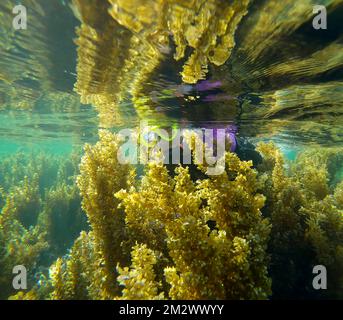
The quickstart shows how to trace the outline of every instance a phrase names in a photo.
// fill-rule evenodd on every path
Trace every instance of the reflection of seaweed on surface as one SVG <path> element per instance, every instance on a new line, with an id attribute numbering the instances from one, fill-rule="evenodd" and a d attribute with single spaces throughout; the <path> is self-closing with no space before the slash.
<path id="1" fill-rule="evenodd" d="M 182 74 L 183 82 L 194 83 L 206 77 L 208 64 L 222 65 L 229 57 L 235 43 L 234 36 L 237 26 L 247 11 L 249 1 L 235 1 L 229 4 L 224 1 L 211 0 L 201 1 L 193 0 L 187 3 L 179 0 L 167 1 L 147 1 L 143 3 L 135 0 L 128 1 L 110 0 L 110 7 L 106 2 L 98 1 L 92 2 L 75 0 L 73 8 L 81 21 L 81 25 L 77 32 L 79 37 L 76 42 L 78 46 L 78 76 L 75 88 L 85 103 L 93 103 L 98 109 L 102 126 L 108 126 L 121 120 L 118 104 L 131 94 L 137 114 L 142 117 L 155 113 L 149 106 L 143 90 L 162 61 L 167 59 L 172 47 L 171 38 L 176 47 L 174 58 L 178 60 L 185 58 Z M 192 48 L 192 54 L 188 53 Z"/>
<path id="2" fill-rule="evenodd" d="M 19 3 L 29 9 L 29 15 L 33 22 L 25 31 L 25 35 L 18 33 L 13 27 L 12 22 L 14 16 L 12 12 L 16 2 L 9 0 L 3 0 L 0 7 L 1 11 L 0 28 L 0 110 L 4 108 L 26 110 L 31 110 L 35 108 L 40 100 L 47 100 L 56 106 L 55 98 L 60 103 L 65 99 L 77 103 L 78 97 L 71 95 L 73 79 L 69 72 L 73 69 L 74 61 L 64 58 L 74 50 L 69 30 L 75 28 L 75 20 L 71 11 L 66 11 L 62 1 L 51 1 L 48 6 L 44 0 L 24 0 Z M 51 24 L 52 19 L 57 24 L 57 28 Z M 56 42 L 64 45 L 55 46 Z M 64 13 L 56 15 L 56 11 Z"/>
<path id="3" fill-rule="evenodd" d="M 183 82 L 195 83 L 204 78 L 220 80 L 222 94 L 236 98 L 247 94 L 256 95 L 261 103 L 253 103 L 243 111 L 242 118 L 248 121 L 248 129 L 243 134 L 296 133 L 297 139 L 302 140 L 316 131 L 308 140 L 326 142 L 326 135 L 339 143 L 342 139 L 339 128 L 342 121 L 342 69 L 343 63 L 341 15 L 343 9 L 341 0 L 323 0 L 321 4 L 327 7 L 329 30 L 315 30 L 312 25 L 314 0 L 305 0 L 300 3 L 293 0 L 276 1 L 172 0 L 97 0 L 51 1 L 52 5 L 46 6 L 44 0 L 22 0 L 23 5 L 29 6 L 35 23 L 25 31 L 25 38 L 12 29 L 12 0 L 3 0 L 1 6 L 2 14 L 0 33 L 1 40 L 0 66 L 0 109 L 35 110 L 39 108 L 70 110 L 79 107 L 78 98 L 70 93 L 76 76 L 75 89 L 83 102 L 92 103 L 98 111 L 101 126 L 110 127 L 114 124 L 123 123 L 129 112 L 135 119 L 149 117 L 159 121 L 164 114 L 154 100 L 154 92 L 162 93 L 165 88 L 164 81 L 181 86 Z M 218 109 L 214 104 L 198 100 L 195 108 L 190 108 L 194 100 L 176 99 L 171 109 L 191 121 L 200 116 L 207 120 L 212 111 L 204 112 L 198 110 Z M 223 118 L 223 110 L 230 110 L 229 115 L 236 116 L 236 100 L 229 105 L 224 99 L 215 120 Z M 256 119 L 267 118 L 268 130 Z M 74 73 L 76 53 L 77 57 L 76 74 Z M 287 119 L 285 125 L 279 126 L 280 122 Z M 54 46 L 61 42 L 64 46 Z M 72 41 L 75 37 L 76 48 Z M 280 121 L 269 121 L 272 118 Z"/>

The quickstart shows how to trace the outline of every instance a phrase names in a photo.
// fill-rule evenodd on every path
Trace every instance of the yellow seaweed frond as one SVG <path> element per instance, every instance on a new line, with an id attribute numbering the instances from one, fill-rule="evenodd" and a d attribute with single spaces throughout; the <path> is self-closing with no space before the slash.
<path id="1" fill-rule="evenodd" d="M 164 297 L 163 293 L 158 294 L 160 284 L 157 283 L 155 279 L 155 272 L 153 268 L 157 261 L 154 251 L 150 250 L 146 245 L 141 245 L 137 244 L 132 249 L 132 263 L 131 268 L 126 267 L 124 268 L 117 267 L 119 275 L 118 280 L 119 284 L 124 287 L 120 299 L 127 300 L 160 300 Z"/>
<path id="2" fill-rule="evenodd" d="M 342 250 L 343 211 L 341 205 L 341 183 L 336 183 L 334 173 L 341 169 L 342 159 L 342 150 L 317 148 L 300 153 L 294 162 L 286 166 L 286 162 L 278 149 L 271 143 L 267 144 L 262 143 L 257 147 L 264 159 L 260 169 L 265 184 L 263 188 L 267 198 L 266 210 L 271 220 L 272 228 L 269 249 L 272 253 L 271 258 L 271 274 L 274 285 L 273 292 L 282 297 L 289 297 L 292 291 L 304 280 L 299 274 L 305 263 L 309 269 L 316 265 L 323 264 L 332 275 L 331 290 L 331 296 L 341 297 L 343 257 Z M 287 285 L 283 281 L 281 275 L 285 272 L 290 275 L 287 279 Z M 305 281 L 310 282 L 312 277 L 308 276 Z"/>
<path id="3" fill-rule="evenodd" d="M 125 261 L 127 253 L 123 252 L 121 246 L 124 236 L 124 216 L 122 211 L 117 208 L 119 203 L 114 194 L 127 186 L 130 176 L 130 166 L 120 164 L 117 158 L 119 143 L 119 137 L 107 131 L 101 130 L 99 133 L 100 140 L 95 146 L 85 145 L 85 152 L 80 165 L 80 174 L 77 179 L 77 183 L 82 197 L 82 206 L 87 215 L 93 233 L 95 250 L 104 260 L 104 268 L 108 275 L 103 289 L 104 298 L 117 294 L 116 278 L 115 269 L 118 262 Z"/>

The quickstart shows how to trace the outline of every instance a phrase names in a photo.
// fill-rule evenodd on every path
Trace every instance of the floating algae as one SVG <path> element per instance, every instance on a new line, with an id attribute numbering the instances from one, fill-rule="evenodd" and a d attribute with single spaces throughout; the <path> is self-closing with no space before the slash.
<path id="1" fill-rule="evenodd" d="M 14 30 L 12 25 L 14 1 L 3 0 L 0 8 L 0 299 L 45 299 L 60 300 L 103 299 L 120 300 L 143 299 L 310 299 L 343 299 L 343 202 L 342 69 L 343 65 L 341 16 L 343 12 L 343 2 L 339 0 L 322 0 L 328 15 L 328 30 L 317 30 L 312 27 L 314 1 L 192 0 L 50 0 L 22 0 L 21 4 L 29 9 L 27 30 Z M 316 290 L 313 285 L 313 266 L 324 265 L 328 273 L 327 290 Z M 14 266 L 23 265 L 27 270 L 28 288 L 15 289 L 12 284 Z M 160 161 L 170 154 L 172 162 L 175 149 L 180 157 L 177 163 Z M 139 160 L 131 164 L 125 152 L 131 153 L 133 147 Z M 213 160 L 223 170 L 213 171 Z M 188 152 L 191 158 L 183 162 Z"/>

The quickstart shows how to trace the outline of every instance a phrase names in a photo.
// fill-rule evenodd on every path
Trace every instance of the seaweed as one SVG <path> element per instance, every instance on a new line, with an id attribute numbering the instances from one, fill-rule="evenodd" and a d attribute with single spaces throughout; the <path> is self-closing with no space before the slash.
<path id="1" fill-rule="evenodd" d="M 77 273 L 90 275 L 81 279 L 81 286 L 86 285 L 88 293 L 84 298 L 117 299 L 135 298 L 198 299 L 262 299 L 271 294 L 270 289 L 271 281 L 267 274 L 268 257 L 265 251 L 270 227 L 268 220 L 262 217 L 260 210 L 264 202 L 264 196 L 257 192 L 258 183 L 256 170 L 252 169 L 252 162 L 240 161 L 238 157 L 230 152 L 226 154 L 227 169 L 236 173 L 236 179 L 232 181 L 230 173 L 226 172 L 215 178 L 208 177 L 200 181 L 192 181 L 188 168 L 176 167 L 174 176 L 170 176 L 166 167 L 157 160 L 147 164 L 144 177 L 138 181 L 134 179 L 134 172 L 129 165 L 119 165 L 117 161 L 118 137 L 107 131 L 100 131 L 100 141 L 94 146 L 86 146 L 85 153 L 81 163 L 78 182 L 83 198 L 83 206 L 89 220 L 91 228 L 88 234 L 84 233 L 70 253 L 63 261 L 59 260 L 53 268 L 54 297 L 62 298 L 69 297 L 68 280 L 74 273 L 67 268 L 71 261 L 78 261 L 81 268 Z M 219 230 L 209 234 L 210 229 L 206 223 L 210 218 L 215 219 Z M 99 289 L 94 293 L 93 287 Z M 208 205 L 203 205 L 205 199 Z M 142 264 L 140 259 L 147 262 Z"/>
<path id="2" fill-rule="evenodd" d="M 65 254 L 78 236 L 81 230 L 88 230 L 86 220 L 81 208 L 81 198 L 75 183 L 75 176 L 78 171 L 78 156 L 74 154 L 64 159 L 60 157 L 41 154 L 25 154 L 20 152 L 1 159 L 0 166 L 1 195 L 0 228 L 0 278 L 1 298 L 5 298 L 15 292 L 12 286 L 12 268 L 17 265 L 23 265 L 27 268 L 29 286 L 34 286 L 38 277 L 49 277 L 44 273 L 50 265 L 60 254 Z"/>
<path id="3" fill-rule="evenodd" d="M 296 160 L 287 167 L 281 153 L 273 143 L 265 144 L 261 143 L 257 148 L 263 156 L 263 162 L 259 168 L 261 180 L 267 200 L 266 205 L 263 209 L 264 214 L 270 218 L 272 226 L 271 237 L 268 247 L 268 251 L 271 255 L 270 274 L 273 280 L 273 298 L 280 298 L 329 298 L 342 298 L 342 279 L 343 211 L 340 203 L 341 191 L 341 184 L 330 185 L 334 174 L 342 163 L 336 160 L 342 158 L 342 149 L 318 149 L 308 150 L 298 156 Z M 328 290 L 315 291 L 312 286 L 313 275 L 312 270 L 315 265 L 323 265 L 327 268 L 328 278 Z"/>

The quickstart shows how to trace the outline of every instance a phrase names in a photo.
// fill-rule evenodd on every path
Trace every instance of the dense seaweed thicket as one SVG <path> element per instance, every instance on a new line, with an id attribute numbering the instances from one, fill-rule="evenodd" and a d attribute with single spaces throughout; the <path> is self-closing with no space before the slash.
<path id="1" fill-rule="evenodd" d="M 48 267 L 58 256 L 66 253 L 81 230 L 87 229 L 86 221 L 80 205 L 80 197 L 79 192 L 74 182 L 78 169 L 79 155 L 75 154 L 65 158 L 43 154 L 27 154 L 19 152 L 17 154 L 2 158 L 0 162 L 0 251 L 0 298 L 7 298 L 9 294 L 13 293 L 12 280 L 12 270 L 15 265 L 23 265 L 27 268 L 28 274 L 29 286 L 33 285 L 47 274 Z"/>
<path id="2" fill-rule="evenodd" d="M 343 185 L 340 174 L 343 151 L 338 149 L 315 149 L 300 153 L 295 161 L 287 161 L 273 143 L 260 143 L 257 147 L 264 161 L 255 169 L 251 161 L 241 161 L 235 153 L 227 152 L 225 156 L 225 172 L 216 176 L 206 176 L 206 165 L 178 166 L 173 173 L 157 160 L 146 165 L 143 177 L 138 178 L 134 167 L 118 163 L 117 154 L 120 143 L 119 137 L 107 131 L 100 131 L 100 141 L 94 145 L 87 145 L 78 170 L 78 158 L 63 159 L 44 156 L 25 157 L 18 155 L 2 160 L 0 168 L 1 193 L 0 240 L 3 253 L 0 262 L 0 282 L 2 298 L 23 299 L 247 299 L 324 297 L 341 298 L 343 282 Z M 29 269 L 30 287 L 28 291 L 16 293 L 11 287 L 11 270 L 15 264 L 23 264 Z M 312 288 L 312 267 L 320 264 L 325 265 L 328 272 L 328 290 L 317 291 Z M 49 273 L 45 270 L 52 263 Z M 86 216 L 89 223 L 83 223 Z"/>

